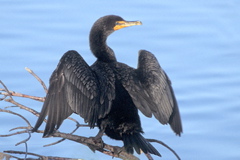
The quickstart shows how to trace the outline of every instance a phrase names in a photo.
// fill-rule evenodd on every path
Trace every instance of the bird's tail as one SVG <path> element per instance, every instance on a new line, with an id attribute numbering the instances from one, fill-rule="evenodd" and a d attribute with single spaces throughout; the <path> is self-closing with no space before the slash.
<path id="1" fill-rule="evenodd" d="M 135 133 L 133 134 L 125 134 L 121 135 L 123 136 L 124 147 L 127 152 L 128 153 L 129 153 L 133 154 L 134 150 L 133 151 L 133 147 L 137 153 L 140 154 L 140 150 L 141 150 L 145 153 L 148 153 L 156 155 L 161 157 L 161 155 L 147 140 L 139 133 Z"/>

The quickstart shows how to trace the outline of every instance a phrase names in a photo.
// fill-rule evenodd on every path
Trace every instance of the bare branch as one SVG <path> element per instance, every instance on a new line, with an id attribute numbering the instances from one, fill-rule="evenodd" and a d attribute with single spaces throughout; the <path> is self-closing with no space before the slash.
<path id="1" fill-rule="evenodd" d="M 1 137 L 9 137 L 15 135 L 24 134 L 22 133 L 27 133 L 27 130 L 23 130 L 25 131 L 21 131 L 9 134 L 1 135 L 0 136 Z"/>
<path id="2" fill-rule="evenodd" d="M 19 129 L 29 129 L 29 127 L 15 127 L 17 128 L 13 128 L 8 131 L 11 131 Z"/>
<path id="3" fill-rule="evenodd" d="M 138 158 L 130 154 L 128 154 L 124 151 L 123 151 L 119 154 L 114 154 L 115 148 L 118 146 L 112 146 L 104 143 L 104 149 L 101 142 L 97 143 L 90 138 L 85 137 L 81 136 L 72 135 L 72 133 L 76 131 L 76 130 L 82 125 L 78 124 L 74 131 L 70 134 L 69 134 L 58 132 L 55 133 L 51 136 L 56 137 L 60 137 L 64 139 L 60 141 L 62 141 L 66 139 L 70 140 L 83 144 L 87 146 L 92 146 L 90 147 L 95 149 L 93 150 L 97 150 L 105 154 L 109 155 L 113 157 L 116 157 L 124 159 L 127 157 L 134 160 L 135 159 L 137 160 Z M 6 137 L 19 134 L 25 133 L 29 133 L 29 137 L 27 139 L 20 142 L 15 145 L 18 145 L 24 142 L 27 148 L 27 146 L 26 142 L 30 139 L 30 136 L 29 129 L 32 128 L 30 124 L 26 119 L 26 118 L 19 114 L 11 111 L 7 110 L 0 109 L 0 112 L 5 112 L 16 115 L 25 120 L 29 126 L 27 127 L 19 127 L 11 129 L 11 130 L 22 129 L 27 129 L 22 131 L 21 131 L 10 134 L 4 135 L 0 135 L 0 137 Z M 35 131 L 38 133 L 43 133 L 43 131 L 39 130 Z M 58 143 L 60 143 L 61 142 L 58 142 L 54 143 L 49 145 L 52 145 Z"/>
<path id="4" fill-rule="evenodd" d="M 131 154 L 129 154 L 124 150 L 123 150 L 118 154 L 114 154 L 115 148 L 118 146 L 113 146 L 106 144 L 103 142 L 96 142 L 91 139 L 93 138 L 82 137 L 84 136 L 78 136 L 70 134 L 67 134 L 59 132 L 56 132 L 51 136 L 56 137 L 62 137 L 85 145 L 88 146 L 90 145 L 92 147 L 96 150 L 98 150 L 98 151 L 113 157 L 117 157 L 119 158 L 126 159 L 126 156 L 128 159 L 137 160 L 138 160 L 138 158 Z M 120 148 L 119 146 L 118 148 Z M 102 147 L 103 146 L 105 147 Z"/>
<path id="5" fill-rule="evenodd" d="M 39 112 L 38 112 L 35 110 L 21 104 L 13 100 L 13 98 L 9 99 L 5 99 L 5 101 L 10 103 L 14 104 L 20 108 L 25 110 L 37 116 L 39 116 Z"/>
<path id="6" fill-rule="evenodd" d="M 43 160 L 49 160 L 47 159 L 56 160 L 77 160 L 79 159 L 67 158 L 59 157 L 45 156 L 33 153 L 28 153 L 28 155 L 30 155 L 38 157 L 39 158 L 31 158 L 32 160 L 36 160 L 34 159 L 38 160 L 40 159 Z M 15 158 L 20 160 L 21 158 L 16 157 L 14 156 L 8 155 L 5 153 L 14 154 L 26 154 L 26 153 L 21 151 L 17 151 L 7 150 L 9 151 L 4 151 L 4 153 L 2 153 L 0 151 L 0 158 L 2 154 L 4 154 L 4 156 L 8 156 L 10 158 Z"/>
<path id="7" fill-rule="evenodd" d="M 48 90 L 45 84 L 34 72 L 30 69 L 26 67 L 25 66 L 25 70 L 26 70 L 36 78 L 40 83 L 43 87 L 46 93 L 48 92 Z"/>
<path id="8" fill-rule="evenodd" d="M 31 124 L 30 123 L 26 118 L 19 114 L 11 111 L 9 110 L 4 110 L 0 108 L 0 112 L 6 112 L 12 114 L 13 114 L 22 118 L 28 125 L 29 129 L 32 128 Z"/>
<path id="9" fill-rule="evenodd" d="M 0 91 L 4 91 L 6 92 L 0 92 L 0 94 L 5 96 L 5 98 L 0 99 L 3 100 L 4 99 L 8 96 L 12 96 L 19 97 L 28 98 L 42 102 L 44 102 L 44 99 L 46 99 L 42 97 L 32 96 L 20 93 L 8 90 L 8 92 L 5 91 L 7 90 L 3 89 L 0 88 Z M 1 84 L 3 84 L 2 82 Z"/>
<path id="10" fill-rule="evenodd" d="M 170 150 L 178 159 L 178 160 L 182 160 L 181 159 L 175 151 L 166 144 L 164 142 L 154 139 L 146 139 L 150 142 L 155 142 L 160 144 Z"/>
<path id="11" fill-rule="evenodd" d="M 12 97 L 8 89 L 2 81 L 0 79 L 0 82 L 3 86 L 4 87 L 6 92 L 7 92 L 9 97 L 10 97 L 11 100 L 12 98 Z"/>
<path id="12" fill-rule="evenodd" d="M 30 131 L 31 132 L 30 130 L 25 130 L 27 131 L 29 135 L 28 138 L 22 141 L 21 141 L 15 145 L 17 146 L 23 143 L 25 143 L 27 145 L 26 141 L 27 142 L 31 137 Z M 27 147 L 26 146 L 26 148 L 27 148 Z"/>
<path id="13" fill-rule="evenodd" d="M 82 125 L 78 124 L 80 123 L 78 122 L 74 119 L 70 117 L 67 119 L 69 119 L 77 123 L 76 128 L 70 133 L 68 134 L 73 134 L 76 130 L 77 132 L 77 129 Z M 53 143 L 45 145 L 43 146 L 45 147 L 57 144 L 65 140 L 67 138 L 62 138 L 62 139 Z"/>
<path id="14" fill-rule="evenodd" d="M 21 103 L 16 103 L 18 102 L 14 101 L 10 92 L 3 82 L 0 80 L 0 82 L 3 86 L 4 87 L 6 92 L 8 93 L 9 99 L 5 99 L 7 98 L 3 99 L 7 102 L 11 102 L 10 103 L 14 104 L 22 109 L 26 110 L 30 112 L 35 115 L 39 115 L 40 114 L 36 111 L 30 108 L 20 104 Z"/>
<path id="15" fill-rule="evenodd" d="M 76 127 L 72 132 L 68 133 L 64 133 L 57 131 L 52 135 L 54 137 L 58 137 L 63 138 L 53 143 L 44 146 L 47 146 L 54 145 L 63 141 L 66 139 L 80 143 L 87 146 L 94 151 L 96 150 L 105 154 L 113 157 L 117 157 L 123 159 L 127 159 L 138 160 L 138 158 L 131 154 L 128 154 L 123 147 L 114 146 L 106 144 L 103 141 L 99 142 L 94 141 L 93 138 L 89 137 L 89 138 L 81 136 L 73 135 L 74 132 L 78 130 L 79 127 L 88 127 L 88 125 L 78 124 L 80 123 L 76 120 L 70 117 L 68 117 L 68 119 L 76 123 Z M 1 80 L 0 83 L 5 88 L 0 90 L 4 92 L 0 92 L 0 95 L 3 95 L 3 98 L 0 98 L 0 99 L 13 104 L 21 109 L 22 109 L 29 112 L 38 117 L 40 113 L 36 111 L 15 101 L 13 98 L 13 96 L 21 97 L 40 101 L 44 102 L 45 98 L 32 96 L 12 91 L 11 92 Z M 21 152 L 23 153 L 18 152 L 18 154 L 23 154 L 27 155 L 28 154 L 37 156 L 41 158 L 47 158 L 40 155 L 28 153 L 26 154 L 27 150 L 27 142 L 31 137 L 31 131 L 32 127 L 29 121 L 23 116 L 17 113 L 4 109 L 0 109 L 0 112 L 4 112 L 18 116 L 26 122 L 28 126 L 26 127 L 19 127 L 13 128 L 9 131 L 16 131 L 14 130 L 24 129 L 23 131 L 19 131 L 14 133 L 4 135 L 0 135 L 0 137 L 7 137 L 24 133 L 28 133 L 29 134 L 28 138 L 16 144 L 17 145 L 24 143 L 25 143 L 26 148 L 26 152 Z M 162 145 L 167 148 L 180 160 L 180 158 L 172 148 L 171 150 L 171 148 L 161 141 L 153 139 L 146 139 L 150 142 L 156 142 Z M 47 89 L 45 84 L 44 83 L 33 71 L 26 67 L 25 69 L 31 74 L 40 82 L 44 89 L 47 94 Z M 149 160 L 153 160 L 150 154 L 146 154 L 146 155 Z M 37 130 L 36 133 L 43 133 L 43 131 L 41 130 Z M 16 151 L 6 151 L 9 152 L 16 153 Z M 46 122 L 46 119 L 43 121 Z M 8 99 L 6 98 L 9 97 Z"/>

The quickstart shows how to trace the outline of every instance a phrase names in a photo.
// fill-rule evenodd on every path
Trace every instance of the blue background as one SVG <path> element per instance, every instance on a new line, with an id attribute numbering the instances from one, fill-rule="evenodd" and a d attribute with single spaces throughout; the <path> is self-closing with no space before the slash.
<path id="1" fill-rule="evenodd" d="M 180 108 L 184 132 L 180 138 L 174 135 L 169 126 L 162 126 L 155 118 L 150 119 L 141 115 L 142 125 L 145 132 L 144 137 L 162 140 L 176 151 L 183 160 L 190 160 L 195 159 L 204 160 L 236 160 L 240 158 L 240 128 L 239 124 L 240 118 L 240 14 L 240 1 L 234 0 L 225 0 L 195 1 L 191 0 L 179 1 L 175 0 L 169 1 L 164 0 L 158 1 L 111 1 L 107 0 L 99 1 L 31 1 L 1 0 L 0 6 L 0 79 L 7 85 L 9 89 L 27 94 L 44 97 L 45 94 L 40 84 L 29 74 L 23 68 L 29 66 L 48 86 L 48 79 L 55 68 L 61 56 L 68 50 L 77 50 L 90 65 L 96 60 L 90 51 L 88 41 L 89 32 L 92 25 L 99 17 L 110 14 L 120 15 L 126 20 L 141 20 L 144 25 L 126 28 L 113 33 L 108 40 L 108 44 L 114 50 L 118 60 L 133 67 L 137 66 L 138 51 L 143 48 L 155 54 L 160 63 L 171 79 Z M 40 134 L 32 134 L 32 137 L 28 143 L 29 151 L 35 153 L 48 156 L 57 156 L 98 160 L 112 159 L 98 152 L 94 153 L 85 146 L 69 141 L 49 147 L 42 147 L 43 145 L 56 141 L 58 138 L 48 138 L 42 139 Z M 23 121 L 15 116 L 0 112 L 0 134 L 6 134 L 10 128 L 26 125 Z M 0 138 L 0 152 L 7 150 L 16 150 L 25 151 L 25 147 L 21 145 L 16 147 L 15 144 L 29 135 L 19 135 L 7 138 Z M 18 102 L 40 111 L 42 103 L 15 97 Z M 176 159 L 170 151 L 158 144 L 154 144 L 163 157 L 158 159 Z M 93 136 L 97 133 L 97 129 L 80 128 L 77 134 L 82 135 Z M 34 126 L 37 118 L 17 108 L 10 109 L 28 117 Z M 75 124 L 66 120 L 60 130 L 67 132 L 74 128 Z M 104 137 L 104 142 L 122 146 L 120 142 Z M 0 109 L 12 104 L 0 101 Z M 81 122 L 83 120 L 77 116 L 72 116 Z M 140 159 L 146 159 L 141 154 Z"/>

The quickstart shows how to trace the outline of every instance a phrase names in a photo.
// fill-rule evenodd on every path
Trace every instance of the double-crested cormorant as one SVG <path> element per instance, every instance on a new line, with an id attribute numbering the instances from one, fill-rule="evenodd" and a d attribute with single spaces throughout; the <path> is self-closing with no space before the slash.
<path id="1" fill-rule="evenodd" d="M 140 50 L 137 70 L 117 61 L 113 51 L 106 43 L 107 37 L 116 30 L 126 27 L 136 25 L 141 25 L 141 21 L 126 21 L 121 17 L 113 15 L 109 15 L 101 18 L 96 21 L 93 26 L 90 33 L 90 47 L 92 52 L 97 58 L 96 62 L 90 67 L 77 52 L 72 50 L 65 53 L 62 57 L 57 67 L 50 78 L 50 84 L 46 98 L 41 112 L 35 126 L 32 131 L 36 131 L 42 123 L 45 117 L 48 116 L 46 127 L 44 131 L 44 136 L 48 136 L 58 129 L 64 120 L 73 113 L 79 114 L 92 129 L 97 124 L 100 130 L 97 137 L 101 137 L 103 133 L 112 138 L 118 140 L 122 140 L 125 148 L 128 153 L 133 153 L 134 148 L 139 155 L 141 149 L 145 153 L 150 153 L 160 156 L 160 154 L 142 135 L 143 131 L 138 113 L 138 109 L 147 117 L 154 115 L 157 120 L 163 124 L 169 124 L 175 133 L 180 136 L 182 129 L 181 121 L 177 102 L 169 78 L 160 66 L 157 60 L 153 54 L 145 50 Z"/>

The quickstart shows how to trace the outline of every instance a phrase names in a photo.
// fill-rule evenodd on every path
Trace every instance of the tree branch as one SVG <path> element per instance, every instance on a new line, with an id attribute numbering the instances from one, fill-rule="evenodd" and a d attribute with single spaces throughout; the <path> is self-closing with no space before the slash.
<path id="1" fill-rule="evenodd" d="M 175 151 L 166 144 L 164 142 L 154 139 L 146 139 L 150 142 L 155 142 L 160 144 L 168 149 L 176 156 L 178 160 L 182 160 L 181 159 Z"/>
<path id="2" fill-rule="evenodd" d="M 48 92 L 48 90 L 45 84 L 33 71 L 27 67 L 25 67 L 25 71 L 26 70 L 36 78 L 40 83 L 45 91 L 46 94 Z"/>
<path id="3" fill-rule="evenodd" d="M 32 158 L 30 159 L 33 160 L 40 160 L 38 159 L 45 160 L 49 160 L 47 159 L 56 160 L 77 160 L 79 159 L 67 158 L 59 157 L 45 156 L 33 153 L 28 153 L 28 155 L 29 155 L 37 157 L 36 159 Z M 12 156 L 5 153 L 14 154 L 24 154 L 26 153 L 21 151 L 17 151 L 7 150 L 9 151 L 4 151 L 4 153 L 1 153 L 0 151 L 0 157 L 3 157 L 3 160 L 6 156 L 6 159 L 14 158 L 18 160 L 20 160 L 22 159 L 15 156 Z"/>
<path id="4" fill-rule="evenodd" d="M 104 143 L 103 141 L 99 142 L 94 141 L 93 138 L 89 137 L 90 138 L 76 135 L 72 135 L 78 130 L 79 127 L 88 127 L 88 125 L 85 125 L 79 124 L 79 122 L 74 119 L 70 117 L 68 119 L 76 123 L 76 127 L 72 132 L 68 133 L 64 133 L 57 131 L 53 134 L 52 133 L 52 137 L 58 137 L 62 138 L 62 139 L 50 144 L 44 146 L 56 145 L 54 144 L 60 143 L 66 139 L 80 143 L 87 146 L 94 151 L 96 151 L 96 150 L 112 157 L 117 157 L 123 159 L 128 159 L 137 160 L 138 158 L 131 154 L 128 154 L 122 147 L 114 146 Z M 4 89 L 0 88 L 0 91 L 4 91 L 0 93 L 0 95 L 3 95 L 3 98 L 0 98 L 0 101 L 3 100 L 7 102 L 11 103 L 23 110 L 27 111 L 38 117 L 39 116 L 39 112 L 38 112 L 33 109 L 23 105 L 17 102 L 12 98 L 15 97 L 21 97 L 35 100 L 39 101 L 44 102 L 45 98 L 41 97 L 32 96 L 12 91 L 8 90 L 8 89 L 4 83 L 0 80 L 0 84 L 2 84 L 3 88 Z M 17 127 L 10 130 L 11 131 L 20 130 L 18 129 L 23 129 L 22 131 L 18 131 L 13 133 L 2 135 L 0 135 L 0 137 L 7 137 L 20 134 L 26 133 L 30 134 L 28 138 L 16 144 L 17 145 L 24 143 L 26 146 L 26 151 L 27 149 L 27 141 L 31 138 L 31 134 L 30 130 L 33 128 L 28 120 L 23 116 L 19 114 L 9 110 L 4 109 L 0 109 L 0 112 L 5 112 L 14 115 L 18 116 L 26 122 L 27 126 L 21 127 Z M 39 81 L 46 93 L 47 93 L 47 89 L 45 84 L 44 83 L 33 71 L 26 67 L 25 69 L 31 74 Z M 148 139 L 149 142 L 156 142 L 166 147 L 167 148 L 180 160 L 180 158 L 173 149 L 172 149 L 164 143 L 158 140 L 152 139 Z M 28 153 L 27 154 L 30 155 L 34 155 L 38 157 L 43 157 L 41 156 L 36 154 Z M 153 158 L 151 156 L 150 154 L 146 154 L 149 160 Z M 35 132 L 39 133 L 43 133 L 42 129 Z M 9 153 L 17 153 L 14 151 L 6 151 Z M 25 151 L 24 154 L 26 154 L 27 153 Z M 46 122 L 46 119 L 43 121 Z"/>

